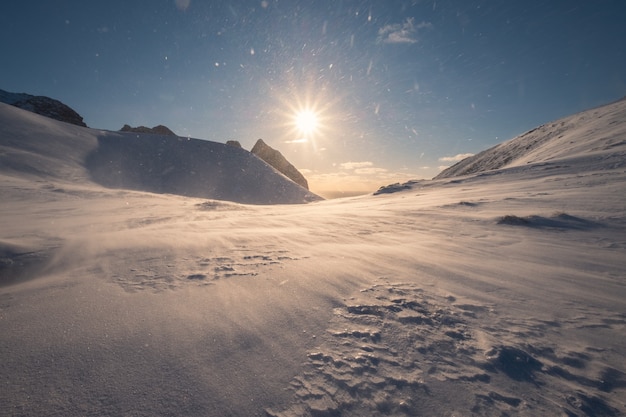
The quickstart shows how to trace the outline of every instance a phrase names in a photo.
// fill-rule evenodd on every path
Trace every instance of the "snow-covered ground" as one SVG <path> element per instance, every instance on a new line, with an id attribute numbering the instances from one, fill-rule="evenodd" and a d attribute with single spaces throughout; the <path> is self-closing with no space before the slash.
<path id="1" fill-rule="evenodd" d="M 563 134 L 571 143 L 571 153 L 555 145 L 553 155 L 537 154 L 502 169 L 388 187 L 381 194 L 296 205 L 245 205 L 231 202 L 109 188 L 94 183 L 83 160 L 97 145 L 96 131 L 51 121 L 0 105 L 4 124 L 0 126 L 0 384 L 0 415 L 205 416 L 504 416 L 618 416 L 626 411 L 626 101 L 581 114 Z M 46 144 L 16 143 L 16 132 L 58 138 Z"/>

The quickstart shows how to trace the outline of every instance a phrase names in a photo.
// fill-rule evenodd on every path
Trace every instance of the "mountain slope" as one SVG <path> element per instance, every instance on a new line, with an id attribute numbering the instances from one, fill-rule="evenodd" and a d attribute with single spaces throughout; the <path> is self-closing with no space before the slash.
<path id="1" fill-rule="evenodd" d="M 263 160 L 290 179 L 304 188 L 308 189 L 308 183 L 305 177 L 278 151 L 272 148 L 261 139 L 258 139 L 251 152 Z"/>
<path id="2" fill-rule="evenodd" d="M 95 181 L 107 187 L 133 189 L 161 193 L 168 193 L 194 197 L 200 197 L 254 204 L 271 204 L 300 203 L 321 199 L 287 178 L 247 151 L 220 143 L 202 140 L 160 135 L 108 132 L 98 136 L 98 148 L 87 157 L 87 166 Z"/>
<path id="3" fill-rule="evenodd" d="M 626 153 L 626 98 L 616 102 L 600 107 L 592 109 L 542 125 L 519 136 L 463 160 L 441 172 L 435 179 L 440 179 L 472 174 L 498 169 L 584 157 L 606 153 Z"/>
<path id="4" fill-rule="evenodd" d="M 31 179 L 52 179 L 77 183 L 96 183 L 108 187 L 121 188 L 152 192 L 178 194 L 186 196 L 226 200 L 254 204 L 281 204 L 302 203 L 321 198 L 294 183 L 247 151 L 222 144 L 202 140 L 137 133 L 110 132 L 74 126 L 47 118 L 0 103 L 0 174 Z"/>

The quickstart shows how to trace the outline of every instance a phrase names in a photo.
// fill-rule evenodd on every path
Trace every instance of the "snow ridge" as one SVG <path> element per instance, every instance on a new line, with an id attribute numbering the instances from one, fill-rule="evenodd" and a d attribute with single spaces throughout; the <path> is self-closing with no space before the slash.
<path id="1" fill-rule="evenodd" d="M 479 173 L 487 171 L 552 161 L 569 159 L 582 156 L 586 157 L 603 152 L 626 152 L 626 98 L 616 102 L 597 108 L 592 109 L 542 125 L 506 142 L 502 143 L 463 160 L 441 172 L 433 179 L 441 179 Z"/>

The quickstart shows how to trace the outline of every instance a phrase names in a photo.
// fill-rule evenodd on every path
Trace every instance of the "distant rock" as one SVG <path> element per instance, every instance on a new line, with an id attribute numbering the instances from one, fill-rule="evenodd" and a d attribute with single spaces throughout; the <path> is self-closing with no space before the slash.
<path id="1" fill-rule="evenodd" d="M 277 170 L 297 184 L 308 190 L 308 183 L 305 177 L 278 151 L 272 148 L 261 139 L 259 139 L 250 152 L 255 155 Z"/>
<path id="2" fill-rule="evenodd" d="M 87 127 L 80 115 L 70 107 L 59 101 L 45 96 L 35 96 L 23 93 L 11 93 L 0 89 L 0 102 L 6 103 L 25 110 L 44 116 L 60 121 L 84 127 Z"/>
<path id="3" fill-rule="evenodd" d="M 226 143 L 226 145 L 232 146 L 238 148 L 242 148 L 241 143 L 235 140 L 228 140 Z"/>
<path id="4" fill-rule="evenodd" d="M 125 124 L 119 131 L 126 132 L 145 133 L 158 135 L 171 136 L 178 136 L 174 132 L 167 127 L 163 125 L 158 125 L 152 128 L 149 128 L 144 126 L 132 127 L 127 124 Z"/>
<path id="5" fill-rule="evenodd" d="M 374 195 L 389 194 L 405 190 L 411 189 L 413 184 L 417 183 L 417 181 L 410 181 L 406 183 L 396 183 L 389 185 L 385 186 L 381 186 L 377 191 L 372 194 Z"/>

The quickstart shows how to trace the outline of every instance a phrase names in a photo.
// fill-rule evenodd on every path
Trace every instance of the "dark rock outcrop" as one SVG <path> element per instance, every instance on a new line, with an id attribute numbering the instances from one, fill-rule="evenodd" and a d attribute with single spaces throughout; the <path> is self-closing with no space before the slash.
<path id="1" fill-rule="evenodd" d="M 127 124 L 125 124 L 119 131 L 126 132 L 145 133 L 158 135 L 171 136 L 178 136 L 174 132 L 167 127 L 163 125 L 158 125 L 152 128 L 149 128 L 144 126 L 132 127 Z"/>
<path id="2" fill-rule="evenodd" d="M 291 180 L 304 188 L 308 190 L 308 183 L 305 177 L 290 163 L 287 160 L 280 152 L 272 148 L 261 139 L 258 139 L 251 152 Z"/>
<path id="3" fill-rule="evenodd" d="M 87 127 L 80 115 L 70 107 L 59 101 L 45 96 L 35 96 L 23 93 L 11 93 L 0 89 L 0 101 L 31 112 L 60 121 L 84 127 Z"/>
<path id="4" fill-rule="evenodd" d="M 226 145 L 232 146 L 238 148 L 242 148 L 241 143 L 235 140 L 228 140 L 226 143 Z"/>

